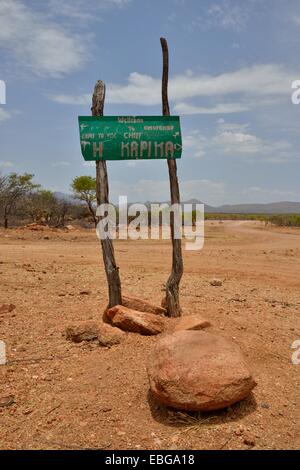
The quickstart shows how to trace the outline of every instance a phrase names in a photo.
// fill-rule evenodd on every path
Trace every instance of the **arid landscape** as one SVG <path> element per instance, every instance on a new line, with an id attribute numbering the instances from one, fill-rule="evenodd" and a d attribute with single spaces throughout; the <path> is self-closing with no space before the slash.
<path id="1" fill-rule="evenodd" d="M 107 302 L 107 289 L 100 247 L 94 231 L 73 227 L 69 230 L 17 228 L 0 231 L 0 304 L 13 304 L 12 311 L 0 314 L 0 337 L 7 345 L 7 364 L 0 366 L 0 449 L 266 449 L 295 449 L 299 447 L 299 366 L 291 364 L 292 343 L 300 337 L 300 230 L 296 228 L 277 228 L 254 221 L 208 221 L 205 226 L 205 244 L 202 252 L 184 251 L 185 271 L 181 286 L 181 300 L 184 315 L 199 313 L 213 324 L 208 330 L 236 342 L 241 348 L 258 384 L 249 398 L 225 410 L 204 414 L 173 411 L 157 404 L 150 396 L 146 365 L 159 336 L 142 336 L 129 332 L 122 343 L 108 348 L 86 342 L 76 344 L 66 340 L 64 332 L 67 325 L 82 320 L 100 321 Z M 123 292 L 143 298 L 159 305 L 164 294 L 164 286 L 170 271 L 171 241 L 129 241 L 115 241 L 115 252 L 121 275 Z M 221 280 L 221 286 L 210 285 L 213 278 Z M 169 330 L 177 319 L 167 319 Z"/>

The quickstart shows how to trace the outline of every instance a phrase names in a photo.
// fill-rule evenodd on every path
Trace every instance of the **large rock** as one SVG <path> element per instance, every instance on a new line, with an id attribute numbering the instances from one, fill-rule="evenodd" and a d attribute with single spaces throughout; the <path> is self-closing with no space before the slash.
<path id="1" fill-rule="evenodd" d="M 249 371 L 239 347 L 235 344 L 223 338 L 204 331 L 180 331 L 164 337 L 159 342 L 148 366 L 148 373 L 151 391 L 154 397 L 162 403 L 173 408 L 184 410 L 206 411 L 220 409 L 231 405 L 245 398 L 256 384 Z"/>
<path id="2" fill-rule="evenodd" d="M 106 314 L 113 326 L 116 326 L 120 328 L 125 331 L 139 333 L 143 335 L 154 335 L 158 334 L 162 332 L 164 328 L 164 321 L 160 316 L 145 312 L 141 312 L 136 310 L 131 309 L 121 305 L 118 305 L 107 310 Z"/>
<path id="3" fill-rule="evenodd" d="M 174 331 L 191 330 L 200 330 L 208 327 L 212 325 L 211 324 L 210 322 L 199 315 L 197 314 L 193 314 L 195 315 L 190 315 L 182 317 L 179 319 L 175 326 Z"/>
<path id="4" fill-rule="evenodd" d="M 151 303 L 142 299 L 126 295 L 122 295 L 122 305 L 128 308 L 135 310 L 149 313 L 153 314 L 164 315 L 167 313 L 165 308 L 151 304 Z"/>

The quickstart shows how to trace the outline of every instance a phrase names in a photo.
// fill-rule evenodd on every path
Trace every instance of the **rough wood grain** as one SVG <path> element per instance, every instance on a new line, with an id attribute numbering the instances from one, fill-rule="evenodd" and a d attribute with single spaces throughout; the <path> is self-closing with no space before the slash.
<path id="1" fill-rule="evenodd" d="M 109 308 L 122 303 L 121 288 L 121 283 L 119 273 L 119 269 L 116 264 L 114 252 L 113 243 L 109 237 L 105 239 L 101 240 L 102 251 L 109 293 Z M 96 162 L 96 185 L 97 205 L 109 203 L 109 190 L 106 160 L 100 160 Z M 91 110 L 93 116 L 102 116 L 103 114 L 105 98 L 105 83 L 99 80 L 95 85 Z"/>
<path id="2" fill-rule="evenodd" d="M 172 211 L 170 217 L 170 218 L 173 254 L 172 252 L 172 269 L 166 285 L 166 305 L 168 316 L 173 317 L 177 317 L 181 316 L 181 310 L 179 296 L 179 288 L 180 282 L 183 272 L 183 261 L 182 256 L 181 239 L 174 239 L 174 215 Z M 163 59 L 162 90 L 162 114 L 168 116 L 170 113 L 168 99 L 168 84 L 169 62 L 168 45 L 165 38 L 160 39 L 162 49 Z M 168 165 L 171 197 L 171 204 L 177 203 L 180 204 L 180 195 L 177 174 L 177 165 L 175 159 L 168 159 L 167 161 Z"/>

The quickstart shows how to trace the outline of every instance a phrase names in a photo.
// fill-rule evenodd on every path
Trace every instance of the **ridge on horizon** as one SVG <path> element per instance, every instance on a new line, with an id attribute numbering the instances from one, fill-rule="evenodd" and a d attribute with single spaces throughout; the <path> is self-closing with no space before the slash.
<path id="1" fill-rule="evenodd" d="M 219 206 L 214 206 L 204 203 L 206 213 L 231 213 L 236 214 L 240 213 L 269 214 L 291 214 L 300 213 L 300 202 L 294 201 L 274 201 L 276 202 L 264 203 L 247 203 L 227 204 L 223 204 Z M 55 192 L 56 197 L 67 200 L 71 202 L 77 200 L 69 193 Z M 195 198 L 191 198 L 180 203 L 182 204 L 203 204 L 203 202 Z M 171 202 L 169 201 L 145 201 L 144 203 L 147 207 L 152 203 L 157 203 L 161 204 Z M 130 205 L 136 203 L 132 201 L 127 201 Z"/>

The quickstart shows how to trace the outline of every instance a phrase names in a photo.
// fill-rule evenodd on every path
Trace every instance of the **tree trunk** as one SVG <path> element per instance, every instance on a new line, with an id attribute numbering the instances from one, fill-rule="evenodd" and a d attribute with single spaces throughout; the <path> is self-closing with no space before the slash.
<path id="1" fill-rule="evenodd" d="M 121 288 L 121 283 L 119 275 L 119 269 L 116 265 L 114 253 L 113 242 L 109 237 L 101 241 L 103 258 L 108 286 L 109 294 L 109 308 L 122 303 Z M 106 204 L 109 202 L 109 189 L 107 172 L 106 161 L 104 160 L 96 161 L 96 183 L 97 205 Z M 91 111 L 93 116 L 102 116 L 104 107 L 105 95 L 105 84 L 100 80 L 96 83 L 94 91 Z"/>
<path id="2" fill-rule="evenodd" d="M 94 223 L 96 228 L 97 225 L 97 219 L 93 206 L 92 208 L 92 203 L 90 202 L 86 203 L 88 204 L 88 208 L 91 215 Z M 97 162 L 96 163 L 97 165 Z"/>
<path id="3" fill-rule="evenodd" d="M 4 212 L 4 228 L 7 229 L 8 229 L 8 219 L 7 210 L 5 207 Z"/>
<path id="4" fill-rule="evenodd" d="M 172 269 L 166 285 L 166 305 L 168 316 L 173 317 L 177 317 L 181 316 L 181 310 L 179 298 L 179 286 L 183 271 L 183 264 L 181 243 L 181 239 L 174 239 L 174 215 L 171 211 L 170 217 L 172 244 L 173 251 L 172 254 Z M 165 38 L 160 38 L 163 56 L 162 92 L 162 111 L 163 115 L 168 116 L 170 115 L 168 99 L 168 84 L 169 62 L 168 45 Z M 167 158 L 169 175 L 171 199 L 171 204 L 180 204 L 180 195 L 177 174 L 177 165 L 175 159 Z"/>

